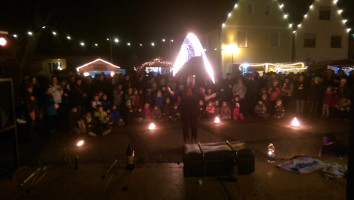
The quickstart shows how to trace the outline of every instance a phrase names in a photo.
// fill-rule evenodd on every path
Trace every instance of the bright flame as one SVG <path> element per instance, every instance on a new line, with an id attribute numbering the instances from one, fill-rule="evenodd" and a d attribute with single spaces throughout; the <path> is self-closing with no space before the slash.
<path id="1" fill-rule="evenodd" d="M 148 128 L 149 130 L 153 130 L 157 127 L 156 126 L 154 123 L 150 123 L 149 127 Z"/>
<path id="2" fill-rule="evenodd" d="M 295 116 L 291 124 L 293 127 L 299 127 L 300 125 L 300 124 L 296 117 Z"/>
<path id="3" fill-rule="evenodd" d="M 189 33 L 183 42 L 181 48 L 174 65 L 172 71 L 173 69 L 173 75 L 174 77 L 177 73 L 183 66 L 189 60 L 194 57 L 202 57 L 204 62 L 204 67 L 214 84 L 215 82 L 214 77 L 214 73 L 212 68 L 211 65 L 208 60 L 201 44 L 199 40 L 194 34 L 190 33 Z"/>
<path id="4" fill-rule="evenodd" d="M 219 117 L 215 117 L 214 123 L 219 124 L 220 122 L 220 118 Z"/>
<path id="5" fill-rule="evenodd" d="M 1 37 L 0 40 L 0 46 L 6 46 L 7 42 L 7 40 L 5 38 Z"/>
<path id="6" fill-rule="evenodd" d="M 77 147 L 80 147 L 84 145 L 84 140 L 79 140 L 76 144 Z"/>

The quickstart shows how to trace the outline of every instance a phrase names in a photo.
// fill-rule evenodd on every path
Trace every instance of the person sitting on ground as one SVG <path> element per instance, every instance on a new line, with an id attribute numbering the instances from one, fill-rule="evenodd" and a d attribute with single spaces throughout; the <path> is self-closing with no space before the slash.
<path id="1" fill-rule="evenodd" d="M 257 117 L 261 119 L 266 119 L 267 117 L 267 109 L 265 105 L 264 105 L 262 100 L 259 100 L 254 109 L 254 111 Z"/>
<path id="2" fill-rule="evenodd" d="M 172 109 L 171 108 L 168 114 L 168 117 L 170 121 L 175 121 L 180 119 L 181 115 L 180 109 L 179 108 L 177 104 L 175 104 Z"/>
<path id="3" fill-rule="evenodd" d="M 111 127 L 113 124 L 113 117 L 110 109 L 108 109 L 106 110 L 107 116 L 107 122 Z"/>
<path id="4" fill-rule="evenodd" d="M 111 111 L 112 116 L 113 120 L 113 124 L 115 124 L 120 125 L 118 126 L 124 125 L 123 117 L 122 116 L 117 108 L 117 106 L 115 105 L 113 105 Z"/>
<path id="5" fill-rule="evenodd" d="M 95 132 L 94 120 L 93 120 L 91 112 L 86 112 L 86 113 L 83 117 L 84 125 L 85 123 L 86 133 L 90 136 L 91 136 L 95 137 L 97 134 Z"/>
<path id="6" fill-rule="evenodd" d="M 215 112 L 214 112 L 216 116 L 220 116 L 221 115 L 221 111 L 220 102 L 219 100 L 215 100 L 214 104 L 215 110 Z"/>
<path id="7" fill-rule="evenodd" d="M 155 105 L 153 108 L 153 110 L 151 112 L 151 116 L 152 120 L 159 120 L 163 117 L 162 116 L 161 110 L 159 106 Z"/>
<path id="8" fill-rule="evenodd" d="M 320 158 L 321 157 L 326 156 L 344 156 L 348 154 L 348 149 L 345 145 L 338 143 L 334 135 L 330 134 L 323 137 L 323 145 L 319 153 Z"/>
<path id="9" fill-rule="evenodd" d="M 143 124 L 141 123 L 145 122 L 145 114 L 142 108 L 140 106 L 135 113 L 135 121 L 139 123 L 139 124 Z"/>
<path id="10" fill-rule="evenodd" d="M 101 101 L 99 101 L 99 97 L 100 96 L 96 95 L 93 97 L 93 101 L 91 101 L 91 105 L 94 110 L 96 110 L 98 106 L 102 105 Z"/>
<path id="11" fill-rule="evenodd" d="M 155 105 L 159 107 L 160 108 L 162 108 L 164 99 L 164 95 L 163 97 L 161 90 L 158 90 L 154 99 L 155 99 Z"/>
<path id="12" fill-rule="evenodd" d="M 233 111 L 233 118 L 234 120 L 238 120 L 239 119 L 244 120 L 244 116 L 241 112 L 240 105 L 241 104 L 237 103 L 236 102 L 235 107 Z"/>
<path id="13" fill-rule="evenodd" d="M 101 102 L 101 104 L 104 110 L 109 110 L 111 106 L 111 104 L 109 100 L 108 101 L 108 96 L 105 94 L 103 94 Z"/>
<path id="14" fill-rule="evenodd" d="M 275 105 L 274 108 L 273 113 L 273 117 L 276 119 L 280 119 L 284 117 L 285 115 L 285 109 L 283 105 L 282 104 L 282 100 L 278 99 L 280 100 L 277 100 Z"/>
<path id="15" fill-rule="evenodd" d="M 151 111 L 149 103 L 145 103 L 144 108 L 144 110 L 145 118 L 147 122 L 151 121 Z"/>
<path id="16" fill-rule="evenodd" d="M 82 130 L 82 126 L 80 130 L 79 121 L 81 119 L 80 114 L 78 112 L 77 107 L 73 107 L 70 112 L 69 118 L 70 124 L 71 131 L 72 129 L 76 134 L 80 134 Z"/>
<path id="17" fill-rule="evenodd" d="M 108 123 L 109 120 L 106 112 L 104 111 L 102 106 L 100 105 L 99 105 L 94 113 L 94 117 L 96 118 L 97 125 L 96 123 L 97 133 L 101 133 L 103 135 L 109 134 L 111 131 L 111 129 Z"/>
<path id="18" fill-rule="evenodd" d="M 221 109 L 221 118 L 224 119 L 231 119 L 231 110 L 226 101 L 223 101 Z"/>
<path id="19" fill-rule="evenodd" d="M 166 98 L 164 102 L 164 104 L 162 108 L 162 114 L 164 119 L 168 119 L 168 113 L 171 108 L 172 110 L 171 101 L 170 103 L 170 98 Z"/>
<path id="20" fill-rule="evenodd" d="M 215 112 L 215 108 L 214 103 L 213 101 L 209 101 L 207 106 L 206 109 L 207 116 L 210 120 L 213 116 L 214 118 Z"/>

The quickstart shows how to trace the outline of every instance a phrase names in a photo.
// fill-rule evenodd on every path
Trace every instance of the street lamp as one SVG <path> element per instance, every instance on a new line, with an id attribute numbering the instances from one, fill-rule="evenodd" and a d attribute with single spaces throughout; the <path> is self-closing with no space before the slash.
<path id="1" fill-rule="evenodd" d="M 2 47 L 6 46 L 7 42 L 7 41 L 4 37 L 0 37 L 0 46 L 4 46 Z"/>

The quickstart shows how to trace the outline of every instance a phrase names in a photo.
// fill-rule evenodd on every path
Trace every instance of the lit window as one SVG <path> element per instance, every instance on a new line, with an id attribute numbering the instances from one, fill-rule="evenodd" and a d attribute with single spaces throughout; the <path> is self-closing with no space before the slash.
<path id="1" fill-rule="evenodd" d="M 316 46 L 316 34 L 312 33 L 305 33 L 304 36 L 304 47 L 307 48 L 315 48 Z"/>
<path id="2" fill-rule="evenodd" d="M 270 40 L 271 46 L 272 47 L 279 47 L 280 45 L 279 46 L 280 41 L 279 32 L 273 32 L 272 31 Z"/>
<path id="3" fill-rule="evenodd" d="M 319 16 L 319 20 L 330 20 L 331 14 L 331 7 L 329 6 L 320 6 Z"/>
<path id="4" fill-rule="evenodd" d="M 237 31 L 237 46 L 240 47 L 247 47 L 247 32 L 245 31 Z"/>
<path id="5" fill-rule="evenodd" d="M 271 5 L 272 4 L 265 4 L 264 14 L 267 15 L 271 15 L 272 11 L 272 9 L 270 8 L 272 8 Z"/>
<path id="6" fill-rule="evenodd" d="M 331 48 L 342 48 L 342 37 L 340 36 L 332 36 L 331 39 Z"/>
<path id="7" fill-rule="evenodd" d="M 247 6 L 247 14 L 249 15 L 253 15 L 254 13 L 255 8 L 255 4 L 253 3 L 248 3 Z"/>

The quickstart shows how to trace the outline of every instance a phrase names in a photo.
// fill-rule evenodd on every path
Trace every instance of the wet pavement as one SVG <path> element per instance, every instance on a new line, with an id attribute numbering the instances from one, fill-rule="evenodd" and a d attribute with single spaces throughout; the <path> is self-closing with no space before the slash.
<path id="1" fill-rule="evenodd" d="M 21 162 L 23 166 L 14 173 L 12 179 L 0 180 L 0 199 L 345 199 L 346 180 L 342 178 L 334 180 L 327 180 L 321 175 L 320 171 L 309 174 L 301 175 L 284 171 L 267 162 L 267 147 L 270 141 L 274 144 L 278 163 L 297 155 L 317 157 L 322 144 L 322 137 L 327 134 L 334 134 L 340 142 L 347 145 L 350 122 L 341 120 L 300 120 L 302 126 L 298 128 L 291 128 L 289 119 L 284 121 L 260 120 L 228 121 L 217 125 L 209 121 L 202 121 L 199 125 L 199 142 L 205 142 L 232 141 L 239 140 L 244 142 L 251 148 L 255 150 L 256 156 L 256 171 L 250 175 L 240 175 L 238 182 L 230 182 L 218 177 L 205 177 L 183 178 L 183 141 L 180 123 L 157 122 L 157 130 L 148 130 L 147 125 L 115 127 L 112 133 L 106 136 L 86 137 L 66 132 L 43 138 L 36 142 L 21 142 Z M 28 184 L 23 187 L 19 187 L 20 183 L 39 167 L 47 166 L 46 175 L 28 191 Z M 134 144 L 136 168 L 132 171 L 125 171 L 125 151 L 129 143 Z M 113 171 L 102 180 L 102 176 L 116 158 L 119 164 Z M 347 158 L 322 158 L 326 162 L 335 162 L 346 165 Z M 86 145 L 81 148 L 75 147 L 75 142 L 81 138 L 85 138 Z M 79 156 L 79 171 L 74 170 L 74 156 Z"/>

